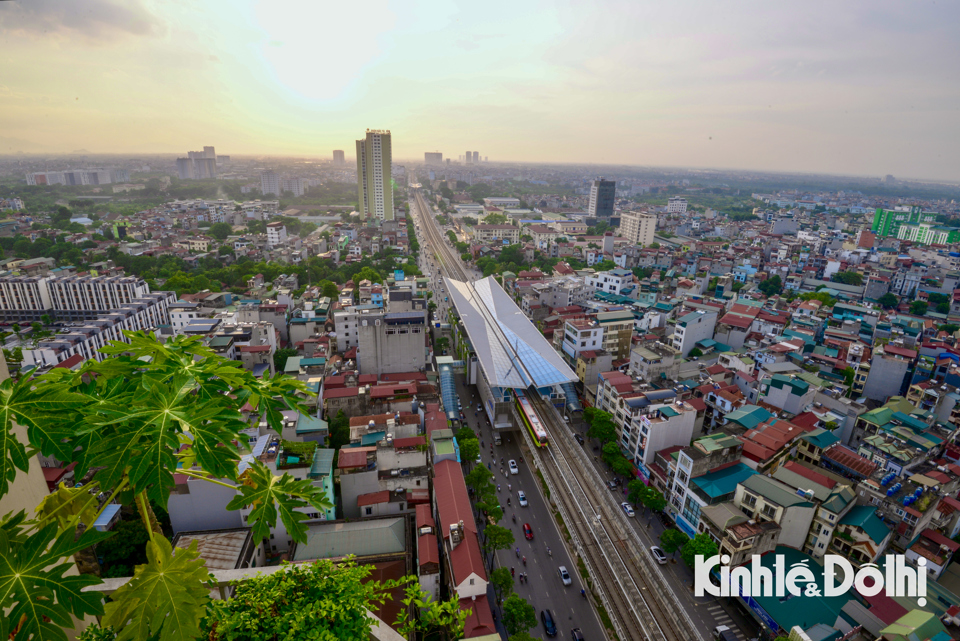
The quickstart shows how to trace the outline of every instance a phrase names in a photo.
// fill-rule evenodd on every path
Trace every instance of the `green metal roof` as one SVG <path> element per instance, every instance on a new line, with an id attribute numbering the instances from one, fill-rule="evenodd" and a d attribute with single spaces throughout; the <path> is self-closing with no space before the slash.
<path id="1" fill-rule="evenodd" d="M 792 395 L 802 396 L 809 391 L 809 383 L 798 378 L 793 378 L 783 374 L 774 374 L 772 378 L 771 386 L 781 390 L 786 386 L 790 387 Z"/>
<path id="2" fill-rule="evenodd" d="M 769 411 L 758 406 L 750 405 L 746 405 L 741 408 L 725 415 L 726 419 L 742 426 L 747 429 L 752 429 L 772 416 Z"/>
<path id="3" fill-rule="evenodd" d="M 297 424 L 296 433 L 299 435 L 303 434 L 328 431 L 328 423 L 322 419 L 301 413 Z"/>
<path id="4" fill-rule="evenodd" d="M 839 522 L 840 525 L 849 525 L 861 528 L 877 545 L 881 544 L 891 531 L 876 514 L 876 507 L 867 505 L 853 507 Z"/>
<path id="5" fill-rule="evenodd" d="M 756 471 L 741 463 L 716 471 L 691 479 L 691 483 L 699 488 L 712 499 L 729 494 L 735 491 L 737 485 L 745 480 L 757 475 Z"/>
<path id="6" fill-rule="evenodd" d="M 328 448 L 319 448 L 315 451 L 313 463 L 309 476 L 313 478 L 332 475 L 333 462 L 335 455 L 335 450 Z"/>
<path id="7" fill-rule="evenodd" d="M 830 431 L 818 428 L 817 428 L 799 438 L 823 449 L 841 440 Z"/>
<path id="8" fill-rule="evenodd" d="M 299 372 L 300 364 L 302 357 L 296 356 L 292 356 L 287 358 L 284 369 L 284 373 L 295 373 Z"/>
<path id="9" fill-rule="evenodd" d="M 797 494 L 795 490 L 773 479 L 763 476 L 757 475 L 745 479 L 742 483 L 745 487 L 758 494 L 783 507 L 812 507 L 814 504 L 803 497 Z"/>

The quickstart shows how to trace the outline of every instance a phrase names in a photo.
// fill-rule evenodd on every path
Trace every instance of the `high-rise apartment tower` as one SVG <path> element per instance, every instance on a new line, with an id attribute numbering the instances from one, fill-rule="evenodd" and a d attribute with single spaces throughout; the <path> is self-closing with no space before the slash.
<path id="1" fill-rule="evenodd" d="M 356 140 L 358 183 L 359 211 L 363 217 L 375 217 L 382 221 L 394 220 L 392 181 L 392 155 L 391 134 L 389 130 L 373 130 L 367 129 L 365 139 Z"/>
<path id="2" fill-rule="evenodd" d="M 599 177 L 592 182 L 588 210 L 588 215 L 597 219 L 609 218 L 613 215 L 615 199 L 615 193 L 616 181 L 605 180 L 603 177 Z"/>
<path id="3" fill-rule="evenodd" d="M 345 152 L 342 150 L 333 150 L 333 165 L 345 165 Z"/>

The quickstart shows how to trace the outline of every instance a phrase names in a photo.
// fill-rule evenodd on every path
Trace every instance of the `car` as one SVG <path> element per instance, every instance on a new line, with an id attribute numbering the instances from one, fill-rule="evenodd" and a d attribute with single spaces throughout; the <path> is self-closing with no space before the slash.
<path id="1" fill-rule="evenodd" d="M 583 446 L 585 442 L 584 438 L 579 434 L 574 434 L 575 438 L 580 445 Z"/>
<path id="2" fill-rule="evenodd" d="M 622 502 L 621 507 L 628 518 L 629 517 L 635 517 L 635 512 L 632 507 L 628 502 Z"/>
<path id="3" fill-rule="evenodd" d="M 734 641 L 737 639 L 737 635 L 732 629 L 725 625 L 715 626 L 713 633 L 713 638 L 717 641 Z"/>
<path id="4" fill-rule="evenodd" d="M 517 491 L 519 505 L 522 507 L 528 506 L 528 502 L 525 494 L 521 489 Z"/>
<path id="5" fill-rule="evenodd" d="M 571 638 L 575 641 L 584 641 L 584 636 L 579 628 L 572 628 L 571 631 Z"/>
<path id="6" fill-rule="evenodd" d="M 650 549 L 651 554 L 660 565 L 666 564 L 667 560 L 667 557 L 663 550 L 657 546 L 651 546 Z"/>
<path id="7" fill-rule="evenodd" d="M 479 453 L 476 458 L 476 463 L 478 464 L 482 463 L 481 455 Z"/>
<path id="8" fill-rule="evenodd" d="M 511 459 L 508 463 L 509 470 L 511 475 L 517 475 L 519 472 L 517 464 L 515 460 Z"/>
<path id="9" fill-rule="evenodd" d="M 548 610 L 541 610 L 541 620 L 544 626 L 545 632 L 548 637 L 553 637 L 557 635 L 557 628 L 552 613 Z"/>
<path id="10" fill-rule="evenodd" d="M 533 534 L 532 529 L 529 523 L 524 523 L 522 527 L 523 532 L 524 536 L 527 540 L 533 540 Z"/>
<path id="11" fill-rule="evenodd" d="M 616 490 L 618 489 L 618 485 L 613 481 L 611 480 L 606 482 L 607 487 L 611 490 Z"/>
<path id="12" fill-rule="evenodd" d="M 568 586 L 572 585 L 572 579 L 566 567 L 564 566 L 559 566 L 558 573 L 561 579 L 564 586 Z"/>

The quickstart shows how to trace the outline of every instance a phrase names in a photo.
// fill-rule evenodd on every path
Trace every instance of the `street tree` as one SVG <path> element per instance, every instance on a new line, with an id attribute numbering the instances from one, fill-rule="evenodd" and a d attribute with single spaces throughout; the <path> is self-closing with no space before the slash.
<path id="1" fill-rule="evenodd" d="M 654 488 L 650 487 L 643 498 L 644 507 L 649 509 L 654 512 L 660 512 L 664 510 L 667 503 L 666 499 L 661 492 Z"/>
<path id="2" fill-rule="evenodd" d="M 524 599 L 515 594 L 512 594 L 503 601 L 503 622 L 508 634 L 515 635 L 528 630 L 537 625 L 536 612 L 534 607 Z"/>
<path id="3" fill-rule="evenodd" d="M 681 531 L 674 529 L 668 529 L 663 532 L 660 537 L 661 545 L 666 553 L 674 554 L 691 540 Z"/>
<path id="4" fill-rule="evenodd" d="M 483 545 L 484 552 L 490 553 L 499 550 L 509 550 L 515 541 L 514 533 L 508 528 L 490 524 L 484 530 L 484 535 L 485 539 Z"/>
<path id="5" fill-rule="evenodd" d="M 478 440 L 476 438 L 463 441 L 458 440 L 461 458 L 461 462 L 466 463 L 475 461 L 479 455 L 480 451 L 480 445 Z"/>
<path id="6" fill-rule="evenodd" d="M 687 541 L 681 552 L 681 557 L 686 564 L 691 568 L 695 567 L 695 560 L 696 556 L 701 556 L 708 558 L 718 554 L 719 549 L 716 543 L 705 533 L 698 533 L 694 538 Z"/>
<path id="7" fill-rule="evenodd" d="M 651 489 L 639 479 L 635 479 L 628 482 L 627 487 L 628 492 L 627 497 L 629 502 L 635 505 L 639 505 L 644 504 L 644 500 L 646 495 Z"/>
<path id="8" fill-rule="evenodd" d="M 490 575 L 490 580 L 493 585 L 498 598 L 501 599 L 513 592 L 514 588 L 514 579 L 507 567 L 500 567 L 493 570 Z"/>
<path id="9" fill-rule="evenodd" d="M 889 309 L 896 307 L 899 303 L 899 299 L 895 295 L 891 293 L 886 293 L 878 299 L 878 303 L 884 308 Z"/>
<path id="10" fill-rule="evenodd" d="M 493 473 L 484 466 L 477 466 L 464 476 L 465 482 L 468 487 L 474 490 L 475 494 L 481 494 L 484 488 L 488 488 L 492 486 L 492 481 Z"/>

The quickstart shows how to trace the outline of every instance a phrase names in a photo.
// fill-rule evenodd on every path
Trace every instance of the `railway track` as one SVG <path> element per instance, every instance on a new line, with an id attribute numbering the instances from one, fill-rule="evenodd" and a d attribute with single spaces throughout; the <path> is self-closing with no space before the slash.
<path id="1" fill-rule="evenodd" d="M 580 555 L 594 579 L 594 585 L 621 640 L 636 639 L 643 641 L 692 641 L 700 639 L 700 634 L 664 583 L 665 579 L 649 557 L 646 548 L 634 530 L 626 525 L 618 503 L 608 489 L 604 488 L 590 468 L 588 457 L 573 440 L 566 425 L 552 406 L 533 393 L 532 404 L 548 431 L 551 445 L 537 450 L 538 467 L 542 470 L 571 535 L 574 548 Z"/>
<path id="2" fill-rule="evenodd" d="M 618 503 L 593 472 L 588 456 L 574 441 L 566 425 L 551 406 L 535 393 L 527 396 L 546 427 L 551 445 L 545 448 L 535 448 L 526 430 L 520 430 L 531 451 L 537 452 L 534 462 L 542 472 L 571 537 L 574 550 L 584 562 L 593 580 L 593 584 L 621 641 L 697 641 L 702 637 L 666 585 L 663 575 L 650 559 L 645 546 L 636 532 L 625 524 Z M 466 282 L 472 280 L 435 221 L 433 211 L 417 189 L 414 193 L 422 233 L 431 245 L 443 275 Z"/>
<path id="3" fill-rule="evenodd" d="M 433 216 L 433 211 L 419 190 L 414 191 L 421 229 L 430 242 L 442 271 L 446 276 L 463 281 L 469 281 L 470 277 L 461 264 L 460 259 L 448 245 Z"/>

